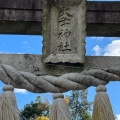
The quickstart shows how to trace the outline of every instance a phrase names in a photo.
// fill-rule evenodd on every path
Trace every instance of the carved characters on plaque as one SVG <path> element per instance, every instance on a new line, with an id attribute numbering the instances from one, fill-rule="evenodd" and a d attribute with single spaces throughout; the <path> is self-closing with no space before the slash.
<path id="1" fill-rule="evenodd" d="M 70 24 L 71 24 L 71 20 L 73 17 L 73 15 L 71 13 L 69 8 L 65 7 L 63 7 L 61 11 L 60 11 L 58 23 L 59 23 L 58 38 L 59 43 L 57 47 L 59 48 L 56 50 L 64 52 L 67 51 L 71 51 L 72 47 L 71 49 L 71 41 L 70 43 L 71 39 L 70 38 L 72 33 L 71 32 L 69 28 Z"/>
<path id="2" fill-rule="evenodd" d="M 63 63 L 67 62 L 72 63 L 84 63 L 85 51 L 85 43 L 86 31 L 85 33 L 86 25 L 85 17 L 86 9 L 86 0 L 80 0 L 76 1 L 76 3 L 72 1 L 72 3 L 67 5 L 62 5 L 62 4 L 59 0 L 59 4 L 58 4 L 54 2 L 50 4 L 49 5 L 47 0 L 45 0 L 43 4 L 43 35 L 44 39 L 43 44 L 43 62 L 46 63 L 57 63 L 61 62 Z M 75 4 L 78 3 L 80 4 Z"/>

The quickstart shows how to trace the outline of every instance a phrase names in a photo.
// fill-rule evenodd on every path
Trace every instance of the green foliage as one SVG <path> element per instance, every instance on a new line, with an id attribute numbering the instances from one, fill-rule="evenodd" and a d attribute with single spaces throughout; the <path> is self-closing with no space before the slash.
<path id="1" fill-rule="evenodd" d="M 33 102 L 32 100 L 30 104 L 27 104 L 23 107 L 25 108 L 21 111 L 22 117 L 23 115 L 26 119 L 30 120 L 28 119 L 33 118 L 36 116 L 47 116 L 49 113 L 49 109 L 50 105 L 48 101 L 47 100 L 44 102 L 41 101 L 41 97 L 39 95 L 36 100 Z"/>
<path id="2" fill-rule="evenodd" d="M 70 97 L 69 98 L 69 104 L 70 110 L 73 120 L 92 120 L 90 113 L 89 113 L 91 110 L 92 103 L 87 100 L 87 94 L 88 94 L 87 90 L 82 90 L 80 91 L 72 91 L 72 93 Z"/>

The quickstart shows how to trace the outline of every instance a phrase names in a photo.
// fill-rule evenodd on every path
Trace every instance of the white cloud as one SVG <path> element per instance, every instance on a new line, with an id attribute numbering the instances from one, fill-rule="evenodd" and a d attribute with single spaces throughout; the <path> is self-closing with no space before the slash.
<path id="1" fill-rule="evenodd" d="M 27 94 L 27 90 L 23 89 L 19 89 L 15 88 L 14 92 L 17 93 L 23 94 Z"/>
<path id="2" fill-rule="evenodd" d="M 95 53 L 96 56 L 99 56 L 101 53 L 101 49 L 97 44 L 93 49 Z"/>
<path id="3" fill-rule="evenodd" d="M 1 54 L 9 54 L 9 52 L 6 52 L 1 50 L 0 53 Z"/>
<path id="4" fill-rule="evenodd" d="M 102 48 L 98 45 L 96 45 L 93 49 L 95 53 L 93 54 L 96 56 L 102 55 L 103 56 L 120 56 L 120 40 L 113 40 L 112 42 L 107 45 L 103 48 Z"/>
<path id="5" fill-rule="evenodd" d="M 120 115 L 116 115 L 116 120 L 120 120 Z"/>
<path id="6" fill-rule="evenodd" d="M 19 89 L 15 88 L 14 91 L 15 93 L 26 94 L 27 94 L 27 90 L 25 89 Z M 2 87 L 1 85 L 0 90 L 2 90 L 3 86 Z"/>
<path id="7" fill-rule="evenodd" d="M 28 42 L 27 41 L 23 41 L 22 44 L 28 44 Z"/>
<path id="8" fill-rule="evenodd" d="M 16 52 L 12 52 L 2 51 L 1 49 L 0 54 L 26 54 L 24 53 L 19 53 L 21 52 L 14 53 Z"/>
<path id="9" fill-rule="evenodd" d="M 112 41 L 112 43 L 108 44 L 104 49 L 104 56 L 120 56 L 120 40 L 116 40 Z"/>
<path id="10" fill-rule="evenodd" d="M 93 39 L 99 40 L 103 40 L 105 38 L 103 37 L 90 37 Z"/>

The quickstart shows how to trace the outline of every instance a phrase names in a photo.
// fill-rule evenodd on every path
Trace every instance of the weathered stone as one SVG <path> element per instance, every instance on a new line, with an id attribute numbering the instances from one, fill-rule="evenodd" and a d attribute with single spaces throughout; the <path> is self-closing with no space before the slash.
<path id="1" fill-rule="evenodd" d="M 21 10 L 19 9 L 24 10 L 32 10 L 30 9 L 35 10 L 41 10 L 42 6 L 42 0 L 0 0 L 0 10 L 1 8 L 10 9 L 14 9 Z"/>
<path id="2" fill-rule="evenodd" d="M 0 0 L 0 33 L 3 34 L 23 34 L 42 35 L 42 0 Z M 120 37 L 120 3 L 119 1 L 111 2 L 87 1 L 87 20 L 86 18 L 87 23 L 87 27 L 86 32 L 87 30 L 87 36 L 97 36 Z M 7 12 L 7 17 L 6 14 L 6 10 Z M 73 1 L 75 0 L 70 0 Z M 52 0 L 48 0 L 50 1 Z"/>
<path id="3" fill-rule="evenodd" d="M 115 67 L 120 66 L 120 57 L 100 56 L 87 56 L 85 57 L 85 61 L 86 61 L 84 65 L 79 64 L 75 64 L 71 66 L 70 64 L 66 64 L 62 65 L 58 64 L 55 65 L 51 64 L 43 64 L 41 60 L 42 56 L 40 55 L 31 55 L 25 54 L 21 55 L 13 54 L 0 54 L 0 64 L 7 64 L 12 66 L 18 70 L 19 71 L 29 72 L 33 73 L 37 75 L 53 75 L 57 76 L 62 75 L 66 73 L 78 73 L 83 71 L 84 70 L 93 69 L 91 68 L 96 68 L 101 69 L 109 67 Z"/>
<path id="4" fill-rule="evenodd" d="M 51 0 L 50 2 L 57 5 L 57 4 L 67 6 L 78 5 L 84 0 Z"/>
<path id="5" fill-rule="evenodd" d="M 6 9 L 0 9 L 0 21 L 1 19 L 5 21 L 7 20 L 16 21 L 20 20 L 18 21 L 29 21 L 27 22 L 31 21 L 35 22 L 33 21 L 37 21 L 40 20 L 38 21 L 42 20 L 42 12 L 38 11 L 33 12 L 35 11 L 25 10 L 18 10 L 10 9 L 12 10 Z"/>
<path id="6" fill-rule="evenodd" d="M 63 4 L 65 1 L 65 6 L 61 3 L 62 1 L 60 0 L 58 2 L 58 4 L 52 4 L 54 3 L 48 4 L 50 3 L 46 0 L 44 0 L 43 3 L 43 35 L 44 39 L 43 44 L 43 59 L 44 63 L 67 63 L 65 62 L 72 63 L 84 63 L 85 53 L 85 46 L 86 28 L 86 20 L 85 22 L 86 14 L 86 0 L 83 0 L 71 1 L 71 5 L 68 1 L 70 2 L 70 0 L 64 1 L 63 0 Z M 76 3 L 80 3 L 78 4 L 76 6 Z M 66 6 L 67 3 L 69 4 Z M 55 3 L 57 2 L 56 0 Z"/>

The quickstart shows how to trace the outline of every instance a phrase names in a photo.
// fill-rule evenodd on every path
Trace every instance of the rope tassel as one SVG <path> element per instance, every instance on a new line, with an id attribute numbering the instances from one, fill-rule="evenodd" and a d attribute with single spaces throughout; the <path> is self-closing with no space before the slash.
<path id="1" fill-rule="evenodd" d="M 54 102 L 50 111 L 50 120 L 71 120 L 70 114 L 68 108 L 68 107 L 64 99 L 64 95 L 60 93 L 56 93 L 55 95 L 54 93 L 53 99 L 54 97 Z"/>
<path id="2" fill-rule="evenodd" d="M 113 113 L 112 106 L 111 106 L 109 98 L 106 92 L 107 90 L 105 86 L 103 85 L 101 85 L 97 87 L 96 90 L 97 94 L 96 94 L 94 102 L 93 111 L 92 120 L 115 120 L 115 117 Z"/>
<path id="3" fill-rule="evenodd" d="M 19 113 L 17 106 L 16 100 L 15 96 L 13 92 L 14 88 L 12 85 L 7 85 L 3 87 L 3 92 L 0 97 L 0 120 L 20 120 Z"/>

